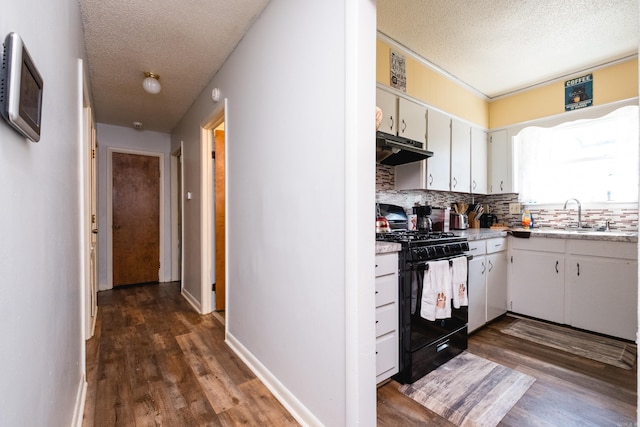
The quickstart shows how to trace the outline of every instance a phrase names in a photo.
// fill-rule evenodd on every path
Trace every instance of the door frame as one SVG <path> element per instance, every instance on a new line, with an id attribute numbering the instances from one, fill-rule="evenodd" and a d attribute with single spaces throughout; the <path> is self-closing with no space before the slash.
<path id="1" fill-rule="evenodd" d="M 183 199 L 184 189 L 183 150 L 183 142 L 181 141 L 179 147 L 171 153 L 171 169 L 170 173 L 171 179 L 171 257 L 171 272 L 170 281 L 181 281 L 181 289 L 183 288 L 184 280 L 184 227 L 182 223 L 184 216 L 184 208 Z M 182 218 L 182 222 L 177 221 L 179 217 Z"/>
<path id="2" fill-rule="evenodd" d="M 112 211 L 113 207 L 112 197 L 113 187 L 113 181 L 112 158 L 113 153 L 119 153 L 134 154 L 155 157 L 159 157 L 159 182 L 160 186 L 159 201 L 159 222 L 160 226 L 159 235 L 159 265 L 158 278 L 159 282 L 165 282 L 164 265 L 165 254 L 164 245 L 166 237 L 164 232 L 165 224 L 164 206 L 165 202 L 164 167 L 164 153 L 152 152 L 112 147 L 107 147 L 107 182 L 106 205 L 106 227 L 107 251 L 106 255 L 107 285 L 107 289 L 113 289 L 113 215 Z"/>
<path id="3" fill-rule="evenodd" d="M 222 123 L 225 122 L 225 146 L 228 147 L 228 133 L 227 100 L 225 97 L 223 101 L 219 103 L 213 111 L 201 124 L 201 230 L 201 301 L 200 308 L 203 315 L 211 312 L 215 295 L 211 288 L 215 275 L 215 265 L 212 266 L 215 249 L 215 243 L 212 231 L 215 229 L 214 205 L 215 201 L 214 194 L 215 189 L 214 174 L 214 161 L 212 154 L 215 145 L 214 134 L 214 129 Z M 225 253 L 228 253 L 228 229 L 225 223 Z M 228 262 L 225 258 L 225 281 L 228 288 Z M 225 156 L 225 183 L 228 181 L 227 156 Z M 228 292 L 225 292 L 225 306 L 228 310 Z M 226 186 L 225 191 L 225 200 L 228 196 Z M 227 213 L 225 208 L 225 218 Z"/>

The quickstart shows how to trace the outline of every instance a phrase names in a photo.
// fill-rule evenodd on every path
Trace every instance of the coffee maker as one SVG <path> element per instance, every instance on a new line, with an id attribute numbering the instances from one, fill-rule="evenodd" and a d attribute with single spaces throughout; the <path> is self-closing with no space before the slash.
<path id="1" fill-rule="evenodd" d="M 431 232 L 433 229 L 433 225 L 431 217 L 432 209 L 430 205 L 422 206 L 417 205 L 413 207 L 413 212 L 417 218 L 417 230 Z"/>

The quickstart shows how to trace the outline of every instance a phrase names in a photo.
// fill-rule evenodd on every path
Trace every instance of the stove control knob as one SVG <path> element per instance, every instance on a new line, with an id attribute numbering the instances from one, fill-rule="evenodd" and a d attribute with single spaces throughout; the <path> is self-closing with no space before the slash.
<path id="1" fill-rule="evenodd" d="M 467 242 L 463 242 L 462 244 L 461 242 L 461 247 L 463 252 L 465 252 L 469 251 L 469 246 Z"/>
<path id="2" fill-rule="evenodd" d="M 436 249 L 436 254 L 440 256 L 446 255 L 444 247 L 440 246 L 439 245 Z"/>
<path id="3" fill-rule="evenodd" d="M 429 247 L 427 251 L 428 253 L 428 258 L 426 259 L 434 258 L 436 256 L 436 252 L 435 248 L 431 247 Z"/>

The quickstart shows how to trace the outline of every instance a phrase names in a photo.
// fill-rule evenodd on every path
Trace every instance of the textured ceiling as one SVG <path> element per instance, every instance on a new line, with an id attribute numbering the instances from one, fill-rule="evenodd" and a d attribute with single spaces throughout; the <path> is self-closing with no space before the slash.
<path id="1" fill-rule="evenodd" d="M 619 59 L 638 54 L 638 42 L 639 0 L 450 0 L 377 0 L 377 28 L 382 33 L 486 96 L 492 98 L 550 80 L 572 74 Z"/>
<path id="2" fill-rule="evenodd" d="M 261 0 L 80 0 L 89 70 L 97 122 L 131 127 L 134 121 L 142 122 L 143 129 L 170 132 L 216 73 L 269 1 Z M 156 95 L 147 94 L 141 86 L 145 70 L 159 74 L 162 91 Z"/>
<path id="3" fill-rule="evenodd" d="M 493 97 L 614 60 L 638 54 L 638 0 L 377 0 L 379 31 L 489 97 Z M 267 4 L 269 0 L 79 0 L 82 13 L 89 70 L 97 122 L 130 127 L 134 121 L 142 122 L 143 129 L 170 132 L 209 82 Z M 144 92 L 141 86 L 145 70 L 159 74 L 162 91 L 157 96 Z"/>

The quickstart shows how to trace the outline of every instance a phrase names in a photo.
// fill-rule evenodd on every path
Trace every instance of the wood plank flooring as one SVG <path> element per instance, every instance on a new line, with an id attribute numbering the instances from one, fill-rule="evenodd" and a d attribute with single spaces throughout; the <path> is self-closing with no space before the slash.
<path id="1" fill-rule="evenodd" d="M 117 289 L 99 293 L 99 308 L 95 335 L 87 344 L 87 369 L 88 387 L 83 426 L 288 426 L 299 425 L 224 342 L 224 317 L 218 313 L 202 316 L 196 313 L 180 295 L 178 282 Z M 500 426 L 636 426 L 636 370 L 629 371 L 541 346 L 501 333 L 500 329 L 514 321 L 510 316 L 485 327 L 470 337 L 468 351 L 535 377 L 537 381 L 502 420 Z M 449 422 L 400 393 L 397 382 L 391 381 L 377 389 L 377 426 L 453 426 Z"/>
<path id="2" fill-rule="evenodd" d="M 88 387 L 83 426 L 298 426 L 296 421 L 224 342 L 224 318 L 217 314 L 202 316 L 196 313 L 181 296 L 179 283 L 120 288 L 99 293 L 99 308 L 95 336 L 87 342 L 87 367 Z"/>
<path id="3" fill-rule="evenodd" d="M 535 344 L 500 332 L 503 328 L 517 319 L 506 316 L 486 326 L 470 336 L 468 352 L 472 353 L 535 377 L 536 381 L 503 419 L 499 426 L 560 426 L 564 427 L 579 426 L 637 426 L 637 370 L 626 370 Z M 397 391 L 399 383 L 392 381 L 378 388 L 378 426 L 416 426 L 420 425 L 447 426 L 452 425 Z"/>

